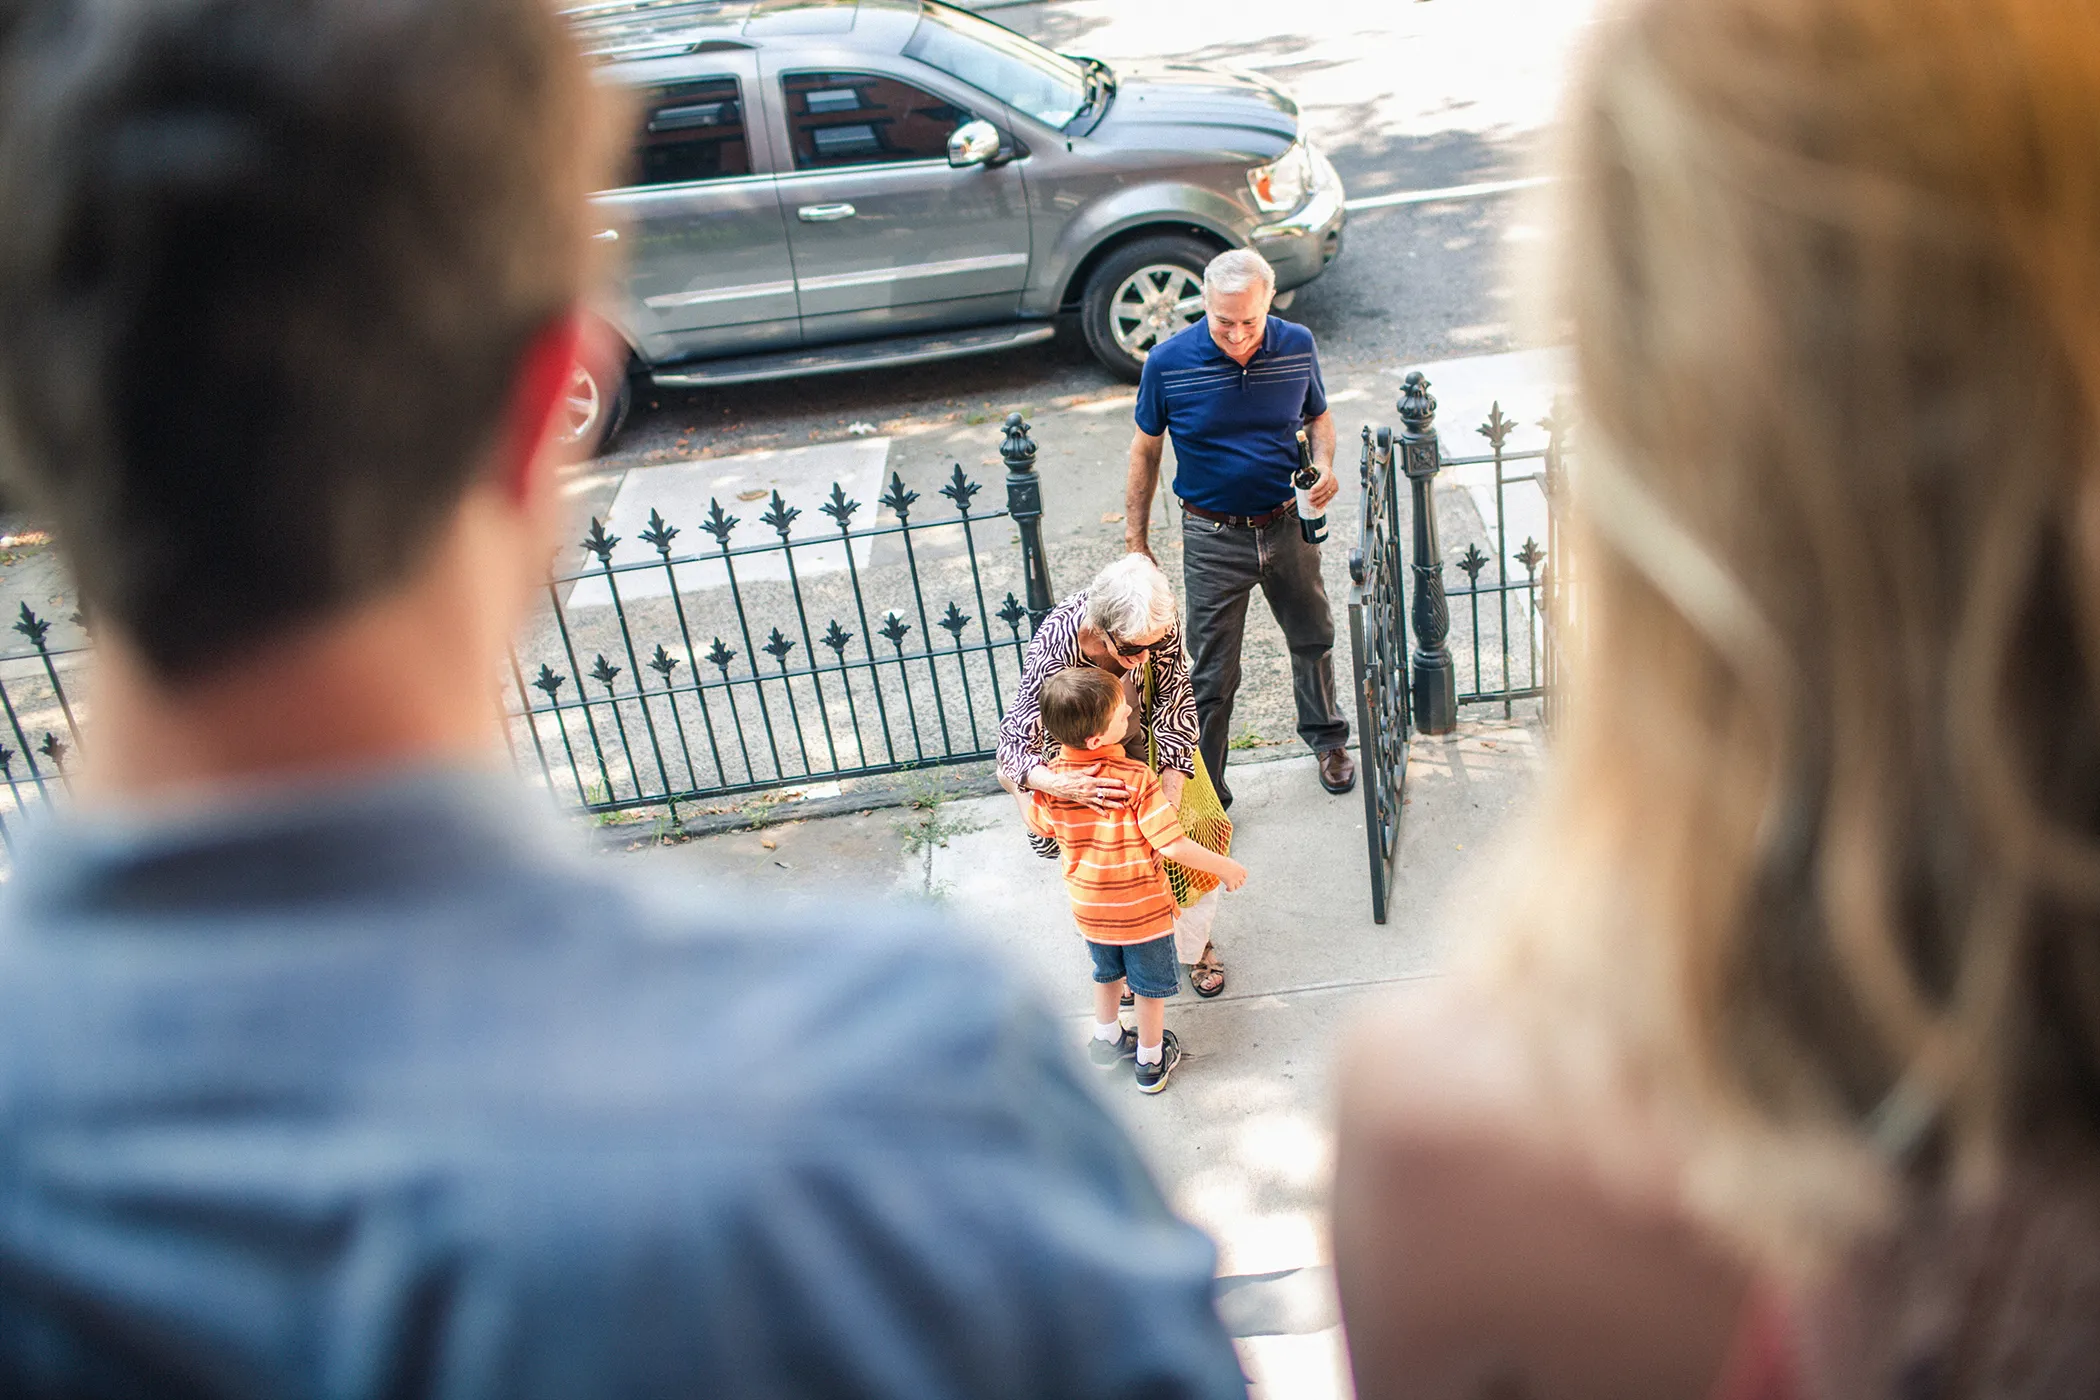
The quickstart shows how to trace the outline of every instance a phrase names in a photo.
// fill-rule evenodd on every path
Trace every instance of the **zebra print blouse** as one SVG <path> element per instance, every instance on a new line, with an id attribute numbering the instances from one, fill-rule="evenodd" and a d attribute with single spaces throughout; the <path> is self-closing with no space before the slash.
<path id="1" fill-rule="evenodd" d="M 1059 746 L 1042 726 L 1040 715 L 1041 687 L 1050 674 L 1085 661 L 1077 641 L 1088 595 L 1082 590 L 1045 615 L 1026 648 L 1020 688 L 1001 723 L 997 759 L 998 771 L 1018 783 L 1034 767 L 1047 762 Z M 1156 737 L 1160 768 L 1193 776 L 1198 734 L 1197 713 L 1178 627 L 1172 627 L 1152 651 L 1155 674 L 1152 714 L 1143 718 Z M 1143 762 L 1144 753 L 1129 755 Z"/>

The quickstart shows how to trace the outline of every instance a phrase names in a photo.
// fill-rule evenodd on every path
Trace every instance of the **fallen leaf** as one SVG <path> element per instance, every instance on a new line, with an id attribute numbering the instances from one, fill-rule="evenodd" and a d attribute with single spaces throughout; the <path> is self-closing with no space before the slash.
<path id="1" fill-rule="evenodd" d="M 761 843 L 763 848 L 770 850 L 777 849 L 778 845 L 777 841 L 771 838 L 764 838 Z"/>
<path id="2" fill-rule="evenodd" d="M 1125 518 L 1124 514 L 1119 512 L 1107 512 L 1102 514 L 1101 521 L 1105 524 L 1122 522 Z"/>
<path id="3" fill-rule="evenodd" d="M 737 500 L 749 502 L 763 500 L 768 496 L 769 492 L 765 488 L 738 492 Z"/>

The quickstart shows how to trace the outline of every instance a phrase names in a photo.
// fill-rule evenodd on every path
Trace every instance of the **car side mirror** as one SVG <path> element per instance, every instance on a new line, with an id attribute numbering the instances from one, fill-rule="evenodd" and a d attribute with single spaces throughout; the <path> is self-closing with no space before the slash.
<path id="1" fill-rule="evenodd" d="M 949 136 L 947 144 L 948 161 L 952 168 L 960 168 L 987 164 L 997 156 L 1001 146 L 1001 138 L 996 128 L 988 121 L 978 119 L 964 123 Z"/>

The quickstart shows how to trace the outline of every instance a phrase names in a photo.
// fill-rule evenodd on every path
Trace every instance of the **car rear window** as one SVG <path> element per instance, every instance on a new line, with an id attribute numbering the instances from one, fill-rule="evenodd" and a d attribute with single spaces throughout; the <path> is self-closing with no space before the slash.
<path id="1" fill-rule="evenodd" d="M 948 136 L 972 114 L 899 79 L 870 73 L 830 72 L 784 74 L 783 81 L 795 168 L 805 170 L 858 165 L 946 159 Z"/>
<path id="2" fill-rule="evenodd" d="M 742 176 L 752 171 L 740 86 L 734 77 L 704 79 L 655 89 L 645 94 L 643 123 L 628 184 L 636 186 L 661 185 Z"/>

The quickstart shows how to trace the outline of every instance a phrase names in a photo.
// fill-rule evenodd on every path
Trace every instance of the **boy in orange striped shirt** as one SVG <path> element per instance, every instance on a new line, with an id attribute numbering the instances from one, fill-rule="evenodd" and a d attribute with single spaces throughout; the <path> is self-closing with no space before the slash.
<path id="1" fill-rule="evenodd" d="M 1178 993 L 1179 968 L 1172 929 L 1178 909 L 1161 864 L 1163 858 L 1219 878 L 1230 891 L 1243 885 L 1247 871 L 1237 862 L 1207 850 L 1184 833 L 1155 772 L 1126 756 L 1121 746 L 1133 714 L 1122 683 L 1099 669 L 1074 665 L 1046 679 L 1041 694 L 1041 723 L 1062 749 L 1050 765 L 1056 771 L 1116 778 L 1130 791 L 1129 804 L 1099 808 L 1031 790 L 1028 818 L 1031 829 L 1057 840 L 1075 920 L 1093 955 L 1097 1026 L 1088 1050 L 1095 1063 L 1107 1069 L 1134 1058 L 1139 1089 L 1159 1093 L 1182 1054 L 1176 1036 L 1164 1029 L 1164 999 Z M 1119 1004 L 1126 981 L 1136 1003 L 1136 1031 L 1122 1026 Z"/>

